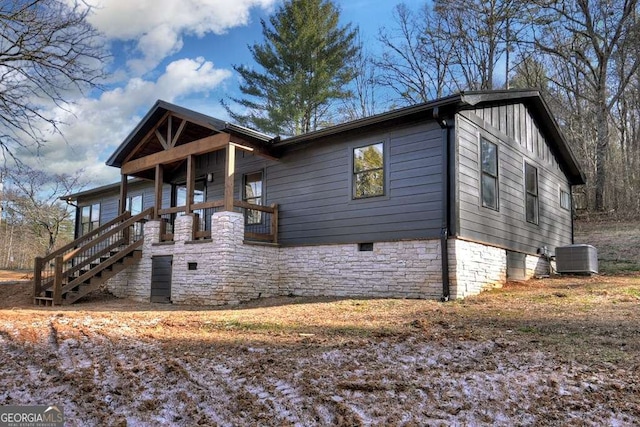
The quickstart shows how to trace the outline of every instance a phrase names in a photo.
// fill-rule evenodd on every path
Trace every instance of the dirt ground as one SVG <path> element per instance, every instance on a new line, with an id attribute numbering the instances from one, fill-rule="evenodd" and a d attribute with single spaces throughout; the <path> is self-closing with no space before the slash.
<path id="1" fill-rule="evenodd" d="M 517 283 L 458 302 L 407 300 L 276 298 L 224 309 L 135 303 L 102 295 L 69 307 L 39 308 L 30 305 L 30 283 L 0 285 L 0 404 L 61 404 L 70 426 L 245 425 L 386 425 L 544 425 L 631 426 L 640 424 L 640 275 L 624 275 L 535 280 L 522 285 Z"/>

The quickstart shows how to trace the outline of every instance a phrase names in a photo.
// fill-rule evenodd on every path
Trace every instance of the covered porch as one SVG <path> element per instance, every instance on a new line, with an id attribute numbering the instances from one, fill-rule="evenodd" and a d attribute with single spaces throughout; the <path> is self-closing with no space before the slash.
<path id="1" fill-rule="evenodd" d="M 154 181 L 153 219 L 160 221 L 159 242 L 170 242 L 174 240 L 176 218 L 186 215 L 193 217 L 191 240 L 211 239 L 211 218 L 214 213 L 224 211 L 243 213 L 245 220 L 245 240 L 278 243 L 278 206 L 274 203 L 267 205 L 262 193 L 262 182 L 246 182 L 246 177 L 236 172 L 238 157 L 250 156 L 271 160 L 276 158 L 270 151 L 271 137 L 239 126 L 226 123 L 159 100 L 152 109 L 106 163 L 120 168 L 121 174 L 119 205 L 120 213 L 140 209 L 128 191 L 129 177 Z"/>

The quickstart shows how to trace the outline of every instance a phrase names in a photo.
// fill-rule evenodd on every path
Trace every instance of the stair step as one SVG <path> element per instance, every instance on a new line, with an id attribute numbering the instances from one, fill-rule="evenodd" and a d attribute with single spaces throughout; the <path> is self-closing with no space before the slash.
<path id="1" fill-rule="evenodd" d="M 34 304 L 38 306 L 53 306 L 53 298 L 47 297 L 37 296 L 39 297 L 34 297 Z"/>
<path id="2" fill-rule="evenodd" d="M 64 296 L 64 300 L 68 300 L 77 296 L 80 293 L 77 291 L 68 291 Z"/>
<path id="3" fill-rule="evenodd" d="M 111 257 L 120 255 L 121 251 L 127 249 L 127 246 L 111 251 L 109 256 L 102 256 L 99 262 L 96 260 L 78 270 L 68 277 L 63 285 L 63 289 L 71 282 L 78 279 L 93 270 L 96 270 L 95 274 L 72 288 L 63 292 L 62 300 L 64 304 L 71 304 L 80 299 L 89 293 L 97 289 L 108 280 L 138 260 L 142 258 L 142 249 L 135 249 L 126 254 L 118 256 L 120 258 L 114 261 Z M 38 297 L 41 300 L 33 300 L 38 305 L 42 305 L 46 304 L 53 305 L 53 291 L 51 289 L 44 292 L 44 296 Z M 102 264 L 110 261 L 109 265 L 105 266 Z"/>

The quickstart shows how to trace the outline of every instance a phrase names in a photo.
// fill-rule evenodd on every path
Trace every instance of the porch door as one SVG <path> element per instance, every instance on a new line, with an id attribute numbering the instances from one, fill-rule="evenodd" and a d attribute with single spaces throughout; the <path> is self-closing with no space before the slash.
<path id="1" fill-rule="evenodd" d="M 172 265 L 172 260 L 173 256 L 154 256 L 152 259 L 151 295 L 150 302 L 171 303 L 171 287 Z"/>

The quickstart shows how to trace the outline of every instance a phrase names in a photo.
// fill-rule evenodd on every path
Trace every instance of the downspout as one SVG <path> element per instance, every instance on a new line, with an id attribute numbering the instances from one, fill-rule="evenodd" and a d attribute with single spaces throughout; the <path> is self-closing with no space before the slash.
<path id="1" fill-rule="evenodd" d="M 574 224 L 575 212 L 573 200 L 573 185 L 571 184 L 570 183 L 569 188 L 570 203 L 571 235 L 571 244 L 575 244 L 575 233 Z"/>
<path id="2" fill-rule="evenodd" d="M 450 192 L 449 144 L 449 140 L 450 128 L 446 120 L 440 117 L 440 112 L 438 107 L 434 107 L 432 115 L 442 130 L 442 153 L 443 199 L 442 223 L 440 236 L 441 258 L 442 290 L 441 302 L 449 301 L 450 297 L 450 286 L 449 267 L 448 246 L 449 228 L 450 206 L 449 200 Z"/>

